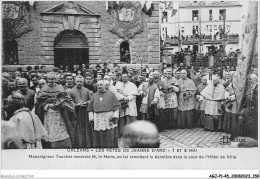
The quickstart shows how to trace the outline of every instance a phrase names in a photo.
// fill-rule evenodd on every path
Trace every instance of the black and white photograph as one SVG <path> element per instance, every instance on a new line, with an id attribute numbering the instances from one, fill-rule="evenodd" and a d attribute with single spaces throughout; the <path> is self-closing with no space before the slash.
<path id="1" fill-rule="evenodd" d="M 160 66 L 159 45 L 159 2 L 137 2 L 133 1 L 125 2 L 86 1 L 76 2 L 72 1 L 66 2 L 43 1 L 27 2 L 13 1 L 15 2 L 3 2 L 3 40 L 2 69 L 3 75 L 2 96 L 3 106 L 2 111 L 3 129 L 4 135 L 17 139 L 20 143 L 5 141 L 2 147 L 6 148 L 45 149 L 90 148 L 114 148 L 123 147 L 123 143 L 119 144 L 119 139 L 122 139 L 124 126 L 141 119 L 150 120 L 150 108 L 155 108 L 159 99 L 159 91 L 157 96 L 149 99 L 149 105 L 147 102 L 149 74 Z M 158 130 L 155 125 L 144 121 L 137 125 L 137 131 L 128 131 L 139 133 L 138 126 L 147 125 L 153 130 L 154 141 L 150 143 L 128 143 L 129 147 L 148 147 L 159 146 Z M 152 81 L 153 91 L 157 89 L 156 84 Z M 146 102 L 142 105 L 142 99 L 146 97 Z M 149 129 L 144 135 L 150 136 Z M 137 89 L 144 82 L 143 88 Z M 155 80 L 151 74 L 151 81 Z M 13 133 L 11 129 L 15 130 L 17 134 Z"/>
<path id="2" fill-rule="evenodd" d="M 164 98 L 166 106 L 164 112 L 169 117 L 164 119 L 170 130 L 162 132 L 164 138 L 172 143 L 166 147 L 189 147 L 194 148 L 204 147 L 208 148 L 221 147 L 235 147 L 232 145 L 225 145 L 234 142 L 240 147 L 257 147 L 258 129 L 258 50 L 257 32 L 254 37 L 249 37 L 250 41 L 243 35 L 245 33 L 243 24 L 246 22 L 247 18 L 249 2 L 235 1 L 164 1 L 160 3 L 160 11 L 161 63 L 163 64 L 161 72 L 162 76 L 167 87 L 173 87 L 172 93 L 166 93 Z M 176 105 L 169 105 L 176 101 Z M 250 49 L 245 45 L 250 45 Z M 177 114 L 173 111 L 176 109 Z"/>
<path id="3" fill-rule="evenodd" d="M 2 15 L 2 44 L 1 137 L 1 162 L 6 174 L 1 176 L 14 178 L 8 170 L 25 170 L 113 169 L 168 169 L 172 170 L 195 169 L 257 169 L 258 145 L 258 1 L 1 1 Z M 232 177 L 231 173 L 223 176 L 213 172 L 206 176 L 213 178 Z M 15 177 L 36 178 L 40 175 L 24 175 L 18 172 Z M 13 160 L 21 161 L 28 160 L 29 162 L 21 166 Z M 250 178 L 258 178 L 258 173 L 251 173 Z"/>

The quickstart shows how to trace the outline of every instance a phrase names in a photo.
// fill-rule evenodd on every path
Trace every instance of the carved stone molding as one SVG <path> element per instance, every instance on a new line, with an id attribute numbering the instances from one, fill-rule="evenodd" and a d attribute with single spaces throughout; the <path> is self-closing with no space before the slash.
<path id="1" fill-rule="evenodd" d="M 2 15 L 3 23 L 3 41 L 8 40 L 10 41 L 19 37 L 24 33 L 25 33 L 32 30 L 30 13 L 28 11 L 27 6 L 25 2 L 15 1 L 5 1 L 7 2 L 3 2 L 2 12 L 3 16 Z"/>
<path id="2" fill-rule="evenodd" d="M 123 40 L 128 40 L 132 38 L 137 34 L 141 33 L 143 30 L 143 20 L 141 10 L 141 4 L 138 2 L 120 2 L 120 3 L 116 9 L 112 9 L 110 13 L 114 18 L 114 21 L 111 29 L 109 30 L 113 33 L 117 34 L 118 36 L 119 37 L 125 39 Z"/>

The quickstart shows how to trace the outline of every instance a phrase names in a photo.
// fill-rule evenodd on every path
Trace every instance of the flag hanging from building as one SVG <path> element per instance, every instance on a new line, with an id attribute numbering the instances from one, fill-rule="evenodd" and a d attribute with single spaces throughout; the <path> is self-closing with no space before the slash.
<path id="1" fill-rule="evenodd" d="M 154 5 L 152 1 L 140 1 L 140 3 L 142 6 L 142 12 L 149 16 L 153 15 L 152 14 L 153 9 L 154 11 Z M 119 5 L 120 1 L 106 1 L 106 10 L 110 15 L 112 11 L 113 10 L 118 10 Z"/>
<path id="2" fill-rule="evenodd" d="M 140 2 L 142 5 L 142 13 L 143 11 L 146 15 L 151 16 L 152 14 L 153 9 L 154 11 L 154 4 L 150 1 L 145 1 L 145 3 L 142 2 L 144 1 L 140 1 Z"/>
<path id="3" fill-rule="evenodd" d="M 173 8 L 171 17 L 172 17 L 178 12 L 176 11 L 178 10 L 174 9 Z"/>
<path id="4" fill-rule="evenodd" d="M 146 13 L 147 11 L 146 3 L 143 5 L 142 12 Z"/>
<path id="5" fill-rule="evenodd" d="M 234 91 L 236 96 L 238 112 L 239 110 L 240 112 L 245 93 L 247 80 L 247 75 L 249 74 L 252 62 L 254 50 L 254 48 L 257 36 L 258 13 L 258 2 L 254 1 L 250 1 L 248 9 L 250 9 L 248 12 L 247 19 L 244 25 L 243 30 L 242 49 L 241 51 L 242 53 L 238 55 L 236 71 L 236 75 L 234 75 L 233 80 Z"/>
<path id="6" fill-rule="evenodd" d="M 151 17 L 152 13 L 152 12 L 154 9 L 154 4 L 152 3 L 146 14 Z"/>

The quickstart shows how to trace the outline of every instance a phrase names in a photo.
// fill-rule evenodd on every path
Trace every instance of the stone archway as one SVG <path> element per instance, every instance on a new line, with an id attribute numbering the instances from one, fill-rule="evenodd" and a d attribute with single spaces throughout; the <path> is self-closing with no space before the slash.
<path id="1" fill-rule="evenodd" d="M 64 2 L 41 13 L 42 17 L 42 21 L 41 30 L 42 28 L 41 37 L 41 63 L 44 64 L 55 65 L 55 51 L 54 53 L 55 46 L 54 42 L 56 37 L 62 32 L 67 30 L 74 31 L 78 31 L 83 34 L 88 40 L 88 47 L 89 63 L 98 63 L 98 61 L 100 54 L 99 50 L 100 46 L 99 40 L 100 38 L 99 30 L 101 25 L 97 22 L 100 15 L 85 7 L 77 3 L 71 2 Z"/>
<path id="2" fill-rule="evenodd" d="M 85 35 L 79 31 L 75 30 L 65 30 L 58 34 L 54 41 L 54 65 L 58 67 L 62 67 L 63 70 L 67 69 L 71 71 L 72 70 L 74 65 L 78 65 L 81 69 L 83 63 L 84 64 L 89 64 L 89 49 L 87 39 Z"/>

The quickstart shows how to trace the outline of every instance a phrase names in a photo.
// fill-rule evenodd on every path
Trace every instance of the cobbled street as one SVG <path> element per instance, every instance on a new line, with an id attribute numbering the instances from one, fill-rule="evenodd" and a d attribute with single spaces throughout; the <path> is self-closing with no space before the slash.
<path id="1" fill-rule="evenodd" d="M 230 145 L 225 145 L 221 144 L 221 138 L 223 138 L 223 136 L 228 137 L 230 137 L 230 134 L 225 133 L 221 132 L 214 132 L 206 131 L 202 128 L 196 128 L 192 129 L 183 129 L 167 130 L 163 132 L 160 133 L 160 137 L 161 143 L 160 147 L 163 148 L 176 148 L 174 147 L 181 148 L 228 148 L 232 146 Z"/>
<path id="2" fill-rule="evenodd" d="M 162 132 L 160 132 L 160 139 L 161 145 L 160 143 L 160 148 L 228 148 L 233 147 L 230 145 L 225 145 L 221 144 L 221 138 L 226 137 L 230 137 L 230 134 L 229 134 L 222 132 L 214 132 L 206 131 L 202 128 L 195 128 L 193 129 L 180 129 L 166 130 Z M 123 147 L 122 146 L 122 141 L 120 138 L 119 143 L 119 148 Z"/>

